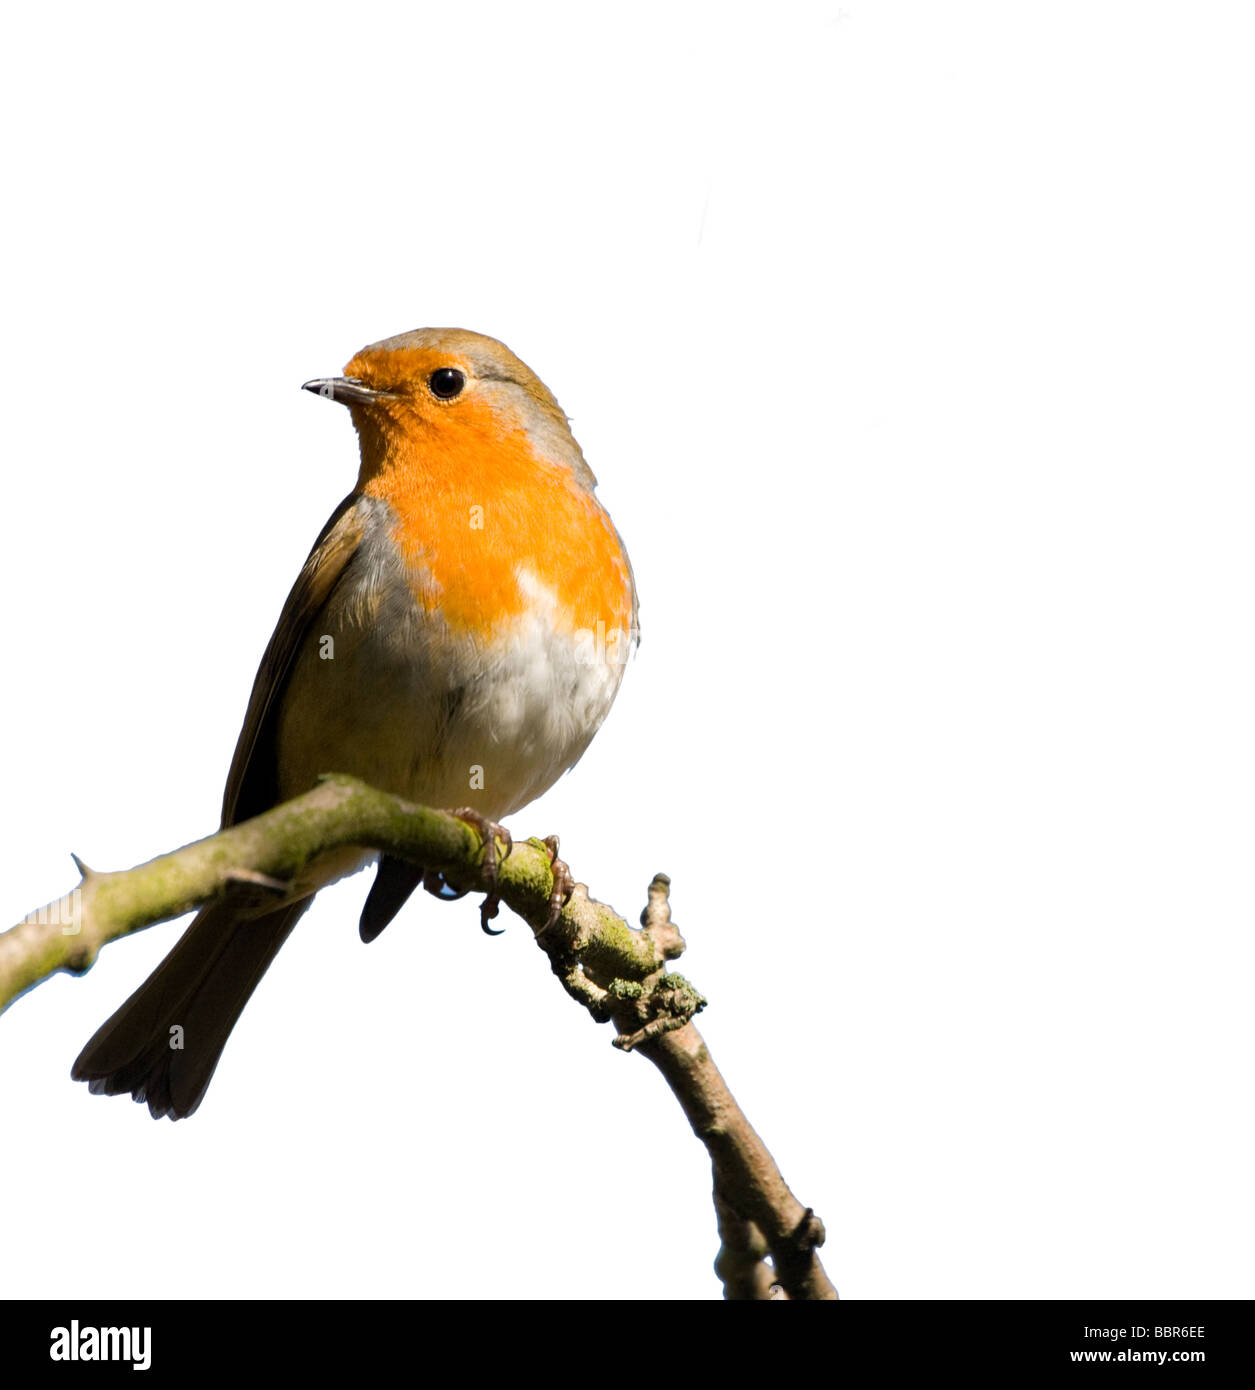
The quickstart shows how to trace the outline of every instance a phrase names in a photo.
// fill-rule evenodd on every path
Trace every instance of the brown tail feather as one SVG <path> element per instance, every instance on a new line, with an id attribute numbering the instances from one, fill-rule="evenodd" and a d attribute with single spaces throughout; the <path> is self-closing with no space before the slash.
<path id="1" fill-rule="evenodd" d="M 260 917 L 240 916 L 240 904 L 225 900 L 203 907 L 169 955 L 140 988 L 105 1022 L 80 1053 L 72 1069 L 72 1078 L 87 1081 L 93 1094 L 132 1094 L 137 1102 L 147 1101 L 153 1117 L 183 1118 L 194 1112 L 204 1095 L 231 1030 L 260 979 L 311 900 L 311 896 Z"/>
<path id="2" fill-rule="evenodd" d="M 406 861 L 381 855 L 374 881 L 363 908 L 359 924 L 360 939 L 367 944 L 374 941 L 393 919 L 423 880 L 425 870 Z"/>

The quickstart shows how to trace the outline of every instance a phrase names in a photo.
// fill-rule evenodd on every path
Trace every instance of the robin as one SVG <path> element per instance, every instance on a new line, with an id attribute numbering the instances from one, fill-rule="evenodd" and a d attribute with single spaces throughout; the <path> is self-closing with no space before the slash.
<path id="1" fill-rule="evenodd" d="M 555 398 L 534 373 L 498 341 L 463 329 L 421 329 L 364 348 L 346 365 L 344 378 L 309 381 L 304 388 L 346 405 L 360 438 L 358 483 L 329 519 L 296 580 L 258 670 L 226 785 L 221 825 L 234 825 L 310 788 L 322 773 L 343 772 L 421 804 L 453 808 L 484 831 L 489 888 L 496 837 L 510 843 L 498 822 L 539 796 L 582 756 L 616 696 L 636 629 L 637 600 L 630 562 L 611 519 L 594 495 L 595 480 Z M 168 957 L 89 1041 L 71 1071 L 95 1093 L 130 1093 L 157 1117 L 186 1118 L 200 1105 L 229 1034 L 256 985 L 318 889 L 377 857 L 351 848 L 316 859 L 278 902 L 231 890 L 202 908 Z M 373 941 L 424 878 L 424 870 L 384 856 L 362 913 L 360 936 Z"/>

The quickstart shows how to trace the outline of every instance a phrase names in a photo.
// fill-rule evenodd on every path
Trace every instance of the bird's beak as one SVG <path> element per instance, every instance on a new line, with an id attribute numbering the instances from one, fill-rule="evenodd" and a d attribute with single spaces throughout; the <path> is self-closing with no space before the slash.
<path id="1" fill-rule="evenodd" d="M 392 393 L 377 390 L 356 379 L 348 378 L 333 378 L 329 379 L 316 379 L 304 383 L 302 389 L 310 391 L 337 402 L 348 405 L 365 404 L 380 400 L 394 399 Z"/>

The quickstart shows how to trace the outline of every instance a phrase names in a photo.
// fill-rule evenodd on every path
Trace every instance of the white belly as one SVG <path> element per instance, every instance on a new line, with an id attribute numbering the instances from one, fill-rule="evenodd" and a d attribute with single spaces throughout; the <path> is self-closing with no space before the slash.
<path id="1" fill-rule="evenodd" d="M 523 572 L 519 584 L 531 602 L 524 614 L 496 627 L 492 639 L 480 643 L 419 609 L 384 531 L 385 516 L 376 517 L 344 577 L 298 655 L 284 695 L 278 730 L 280 790 L 284 799 L 305 790 L 324 772 L 344 772 L 420 803 L 440 807 L 471 806 L 494 819 L 504 818 L 541 794 L 581 756 L 609 710 L 622 677 L 624 653 L 579 640 L 556 611 L 552 597 Z"/>

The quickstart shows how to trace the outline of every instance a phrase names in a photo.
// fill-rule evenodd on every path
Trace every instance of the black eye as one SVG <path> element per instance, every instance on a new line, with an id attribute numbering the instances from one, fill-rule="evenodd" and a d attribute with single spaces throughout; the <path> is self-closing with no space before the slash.
<path id="1" fill-rule="evenodd" d="M 429 378 L 428 383 L 430 389 L 435 396 L 441 399 L 450 399 L 457 396 L 462 390 L 465 384 L 465 375 L 457 369 L 445 367 L 434 371 Z"/>

